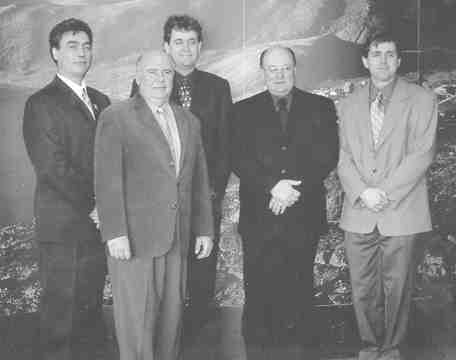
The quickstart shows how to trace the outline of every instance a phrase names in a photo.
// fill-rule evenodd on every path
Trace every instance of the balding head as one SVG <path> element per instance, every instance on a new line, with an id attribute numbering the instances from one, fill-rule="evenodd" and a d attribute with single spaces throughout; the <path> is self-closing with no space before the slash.
<path id="1" fill-rule="evenodd" d="M 296 59 L 293 51 L 287 47 L 277 45 L 269 48 L 263 51 L 260 57 L 260 64 L 263 70 L 267 88 L 270 93 L 276 96 L 282 97 L 287 95 L 293 87 L 295 83 Z"/>
<path id="2" fill-rule="evenodd" d="M 153 50 L 140 55 L 136 64 L 136 79 L 139 86 L 139 90 L 142 96 L 149 102 L 160 105 L 168 101 L 172 88 L 172 86 L 174 71 L 171 59 L 164 51 L 158 50 Z"/>

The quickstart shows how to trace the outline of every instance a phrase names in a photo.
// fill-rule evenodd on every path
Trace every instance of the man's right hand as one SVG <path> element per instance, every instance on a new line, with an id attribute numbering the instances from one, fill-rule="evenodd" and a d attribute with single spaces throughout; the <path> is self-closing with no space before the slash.
<path id="1" fill-rule="evenodd" d="M 389 200 L 386 193 L 382 190 L 377 188 L 366 188 L 360 196 L 360 198 L 366 207 L 372 211 L 377 212 L 381 211 L 388 204 Z"/>
<path id="2" fill-rule="evenodd" d="M 129 260 L 131 257 L 131 253 L 129 241 L 127 237 L 126 236 L 122 236 L 109 240 L 108 240 L 107 244 L 110 256 L 111 256 L 116 259 L 121 260 Z"/>
<path id="3" fill-rule="evenodd" d="M 289 206 L 293 204 L 298 200 L 301 195 L 299 191 L 293 188 L 293 186 L 297 186 L 301 184 L 301 181 L 287 179 L 283 179 L 278 182 L 270 191 L 271 195 Z"/>

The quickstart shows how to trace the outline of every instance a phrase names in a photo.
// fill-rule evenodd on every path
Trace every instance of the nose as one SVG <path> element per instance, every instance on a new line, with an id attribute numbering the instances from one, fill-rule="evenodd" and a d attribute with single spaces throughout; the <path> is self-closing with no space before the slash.
<path id="1" fill-rule="evenodd" d="M 285 74 L 285 69 L 278 69 L 276 75 L 277 78 L 279 79 L 283 79 Z"/>
<path id="2" fill-rule="evenodd" d="M 79 46 L 78 48 L 77 55 L 80 57 L 85 57 L 86 55 L 86 48 L 85 50 L 84 46 Z"/>

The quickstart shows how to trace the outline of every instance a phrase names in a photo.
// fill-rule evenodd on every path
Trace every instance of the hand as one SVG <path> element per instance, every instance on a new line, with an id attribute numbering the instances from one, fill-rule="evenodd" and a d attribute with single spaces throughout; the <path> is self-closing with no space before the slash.
<path id="1" fill-rule="evenodd" d="M 360 196 L 363 204 L 370 210 L 375 212 L 379 212 L 383 210 L 387 206 L 389 202 L 387 195 L 383 190 L 376 188 L 367 188 Z"/>
<path id="2" fill-rule="evenodd" d="M 97 209 L 95 206 L 94 208 L 90 214 L 89 215 L 89 216 L 93 221 L 96 225 L 97 229 L 99 229 L 100 225 L 100 223 L 98 214 Z"/>
<path id="3" fill-rule="evenodd" d="M 301 181 L 284 179 L 278 182 L 271 190 L 270 192 L 273 197 L 275 197 L 282 202 L 288 204 L 292 204 L 298 200 L 300 196 L 300 192 L 292 187 L 301 184 Z"/>
<path id="4" fill-rule="evenodd" d="M 287 203 L 283 202 L 279 199 L 275 197 L 271 197 L 271 199 L 269 203 L 269 209 L 276 215 L 280 215 L 284 213 L 287 208 L 288 207 L 292 205 L 287 205 Z"/>
<path id="5" fill-rule="evenodd" d="M 198 236 L 196 237 L 195 250 L 195 255 L 197 255 L 197 259 L 200 259 L 205 258 L 209 256 L 212 250 L 213 246 L 213 242 L 211 237 L 207 236 Z"/>
<path id="6" fill-rule="evenodd" d="M 111 256 L 116 259 L 121 260 L 129 260 L 131 257 L 131 252 L 130 247 L 129 240 L 126 236 L 122 236 L 109 240 L 108 240 L 107 244 L 110 256 Z"/>

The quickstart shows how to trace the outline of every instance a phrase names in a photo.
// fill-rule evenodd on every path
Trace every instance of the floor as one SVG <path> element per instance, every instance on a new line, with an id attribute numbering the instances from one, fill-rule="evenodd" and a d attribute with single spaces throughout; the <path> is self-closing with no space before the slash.
<path id="1" fill-rule="evenodd" d="M 240 309 L 232 308 L 226 308 L 213 315 L 212 319 L 197 335 L 190 345 L 185 345 L 184 360 L 246 360 L 238 323 L 241 315 Z M 408 354 L 408 360 L 456 360 L 456 312 L 440 314 L 440 317 L 427 322 L 425 326 L 417 326 L 412 332 Z M 37 314 L 15 316 L 14 318 L 0 318 L 0 359 L 5 360 L 35 360 L 34 345 L 37 334 Z M 327 333 L 322 345 L 311 358 L 307 356 L 298 358 L 304 360 L 356 360 L 357 342 L 350 334 L 341 337 L 341 332 L 349 330 L 336 329 L 339 333 L 335 336 L 334 328 Z M 83 360 L 117 360 L 118 356 L 111 331 L 110 337 L 111 341 L 92 359 Z M 280 349 L 280 355 L 269 357 L 267 359 L 293 360 L 297 359 L 295 348 L 288 348 Z M 106 307 L 105 312 L 108 328 L 112 330 L 112 309 Z M 255 355 L 248 360 L 265 360 L 264 355 Z M 337 339 L 331 343 L 330 339 Z"/>

